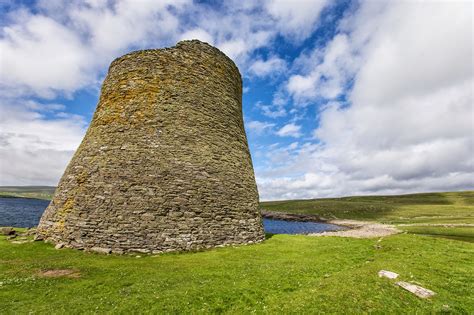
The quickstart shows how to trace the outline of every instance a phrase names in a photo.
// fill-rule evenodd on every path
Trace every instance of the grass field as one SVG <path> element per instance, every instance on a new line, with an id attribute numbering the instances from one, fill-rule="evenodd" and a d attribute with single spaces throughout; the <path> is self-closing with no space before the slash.
<path id="1" fill-rule="evenodd" d="M 382 196 L 272 202 L 262 202 L 261 206 L 264 210 L 315 214 L 327 218 L 366 220 L 395 224 L 406 233 L 381 238 L 369 239 L 357 239 L 334 237 L 313 237 L 301 235 L 272 235 L 262 244 L 214 249 L 202 252 L 153 256 L 107 256 L 67 249 L 55 250 L 53 245 L 37 242 L 15 244 L 0 236 L 0 314 L 47 313 L 53 314 L 76 313 L 228 313 L 232 314 L 265 313 L 303 314 L 312 313 L 364 313 L 417 314 L 440 313 L 474 314 L 474 228 L 468 225 L 474 222 L 474 192 L 454 193 L 436 193 L 399 196 Z M 400 273 L 400 280 L 420 285 L 437 293 L 432 299 L 423 300 L 396 286 L 393 280 L 378 278 L 377 273 L 381 268 Z M 44 273 L 65 270 L 72 272 L 69 276 L 49 277 Z"/>
<path id="2" fill-rule="evenodd" d="M 460 226 L 454 227 L 432 226 L 418 226 L 404 226 L 398 227 L 403 230 L 413 234 L 427 235 L 431 236 L 448 238 L 463 241 L 474 242 L 474 227 L 466 227 Z"/>
<path id="3" fill-rule="evenodd" d="M 195 253 L 137 257 L 133 256 L 106 256 L 67 249 L 55 250 L 52 245 L 38 242 L 14 245 L 0 236 L 0 314 L 47 313 L 51 314 L 80 313 L 235 313 L 269 313 L 300 314 L 324 312 L 333 313 L 353 313 L 370 312 L 403 314 L 448 312 L 470 314 L 474 313 L 474 263 L 474 244 L 466 242 L 406 234 L 388 237 L 379 242 L 375 239 L 319 238 L 304 236 L 274 235 L 261 244 L 217 249 Z M 400 279 L 418 284 L 437 292 L 436 296 L 425 301 L 394 285 L 394 281 L 378 277 L 377 272 L 383 268 L 400 273 Z M 44 277 L 42 271 L 68 269 L 75 271 L 71 277 Z"/>

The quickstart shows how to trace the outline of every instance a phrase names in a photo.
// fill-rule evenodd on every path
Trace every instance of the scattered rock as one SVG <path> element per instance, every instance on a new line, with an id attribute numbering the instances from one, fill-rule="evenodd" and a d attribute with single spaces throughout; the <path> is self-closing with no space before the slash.
<path id="1" fill-rule="evenodd" d="M 395 283 L 397 284 L 397 285 L 412 293 L 421 298 L 429 298 L 435 295 L 436 293 L 428 289 L 406 282 L 400 281 Z"/>
<path id="2" fill-rule="evenodd" d="M 394 272 L 384 270 L 380 270 L 378 273 L 379 277 L 383 277 L 391 279 L 395 279 L 400 275 Z"/>
<path id="3" fill-rule="evenodd" d="M 18 236 L 15 234 L 11 235 L 10 235 L 6 237 L 7 240 L 11 240 L 16 238 Z"/>
<path id="4" fill-rule="evenodd" d="M 23 234 L 23 235 L 28 236 L 32 236 L 36 234 L 36 228 L 30 228 L 26 230 Z"/>
<path id="5" fill-rule="evenodd" d="M 3 227 L 1 228 L 0 229 L 0 235 L 8 236 L 9 235 L 16 235 L 16 231 L 13 228 L 9 227 Z"/>
<path id="6" fill-rule="evenodd" d="M 33 237 L 33 241 L 42 241 L 44 240 L 42 236 L 38 234 L 35 234 L 34 239 Z"/>
<path id="7" fill-rule="evenodd" d="M 55 249 L 60 249 L 64 247 L 64 244 L 62 243 L 58 243 L 55 247 Z"/>
<path id="8" fill-rule="evenodd" d="M 91 250 L 90 251 L 103 254 L 110 254 L 112 251 L 112 249 L 108 248 L 97 247 L 93 247 L 89 249 Z"/>

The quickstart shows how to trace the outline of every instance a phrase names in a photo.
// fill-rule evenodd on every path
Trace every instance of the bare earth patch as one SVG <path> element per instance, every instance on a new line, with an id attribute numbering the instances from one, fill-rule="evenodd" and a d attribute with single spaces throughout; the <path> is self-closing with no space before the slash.
<path id="1" fill-rule="evenodd" d="M 39 276 L 46 277 L 52 277 L 50 278 L 59 277 L 78 278 L 80 277 L 80 273 L 78 270 L 72 269 L 52 269 L 50 270 L 44 270 L 39 272 Z"/>
<path id="2" fill-rule="evenodd" d="M 340 231 L 330 232 L 316 233 L 308 234 L 314 236 L 337 236 L 341 237 L 364 238 L 371 238 L 387 236 L 395 234 L 402 232 L 395 227 L 391 225 L 371 222 L 351 220 L 332 220 L 328 223 L 349 227 L 351 229 Z"/>

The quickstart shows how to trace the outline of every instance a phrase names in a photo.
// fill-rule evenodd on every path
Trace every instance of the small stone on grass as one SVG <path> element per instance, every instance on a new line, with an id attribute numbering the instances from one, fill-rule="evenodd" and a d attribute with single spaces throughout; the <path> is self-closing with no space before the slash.
<path id="1" fill-rule="evenodd" d="M 9 227 L 3 227 L 1 228 L 0 229 L 0 234 L 5 236 L 12 235 L 16 235 L 16 231 L 13 228 Z"/>
<path id="2" fill-rule="evenodd" d="M 60 249 L 64 247 L 64 244 L 62 243 L 58 243 L 55 247 L 55 249 Z"/>
<path id="3" fill-rule="evenodd" d="M 436 293 L 428 289 L 406 282 L 400 281 L 395 283 L 397 284 L 397 285 L 412 293 L 421 298 L 429 298 L 435 295 Z"/>
<path id="4" fill-rule="evenodd" d="M 378 273 L 379 277 L 383 277 L 391 279 L 395 279 L 400 275 L 394 272 L 384 270 L 380 270 Z"/>
<path id="5" fill-rule="evenodd" d="M 96 252 L 102 254 L 110 254 L 112 251 L 112 249 L 108 248 L 96 247 L 92 247 L 91 249 L 90 247 L 90 251 Z"/>

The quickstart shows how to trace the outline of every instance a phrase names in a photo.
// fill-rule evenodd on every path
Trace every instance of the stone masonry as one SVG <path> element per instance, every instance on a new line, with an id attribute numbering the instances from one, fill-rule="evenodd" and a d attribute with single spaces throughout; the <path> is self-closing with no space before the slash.
<path id="1" fill-rule="evenodd" d="M 54 243 L 63 243 L 67 247 L 117 253 L 132 252 L 153 253 L 194 250 L 218 246 L 259 242 L 265 238 L 258 206 L 258 194 L 242 116 L 242 79 L 234 62 L 216 48 L 196 40 L 179 42 L 175 47 L 132 52 L 113 61 L 103 85 L 98 105 L 88 131 L 61 179 L 53 199 L 43 215 L 37 230 L 39 236 Z"/>

